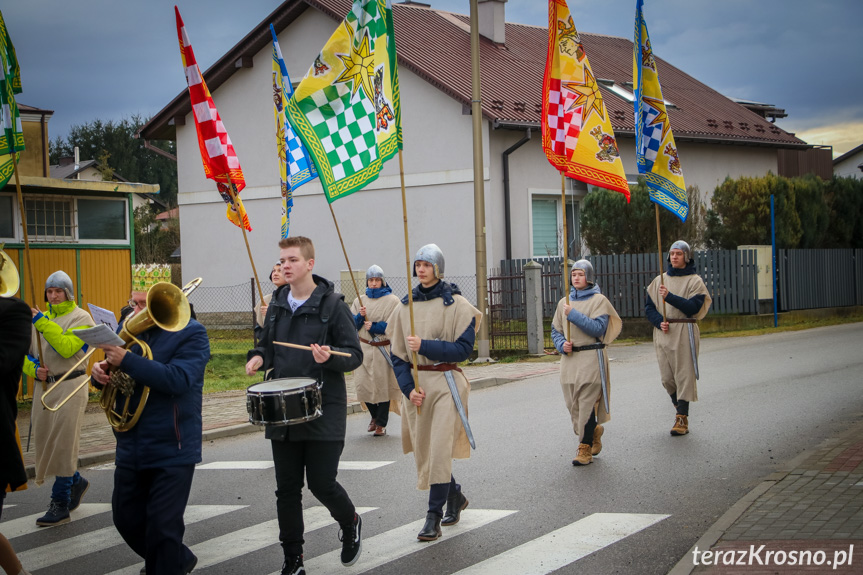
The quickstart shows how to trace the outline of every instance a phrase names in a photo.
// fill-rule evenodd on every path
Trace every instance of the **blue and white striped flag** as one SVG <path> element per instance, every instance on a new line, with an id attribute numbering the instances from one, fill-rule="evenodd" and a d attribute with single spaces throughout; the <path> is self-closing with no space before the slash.
<path id="1" fill-rule="evenodd" d="M 286 120 L 286 105 L 293 93 L 293 89 L 280 48 L 274 28 L 271 23 L 270 28 L 273 41 L 273 74 L 274 108 L 276 127 L 282 201 L 281 237 L 289 237 L 290 214 L 293 203 L 292 196 L 295 189 L 318 176 L 316 169 L 300 139 L 296 135 L 291 126 Z"/>

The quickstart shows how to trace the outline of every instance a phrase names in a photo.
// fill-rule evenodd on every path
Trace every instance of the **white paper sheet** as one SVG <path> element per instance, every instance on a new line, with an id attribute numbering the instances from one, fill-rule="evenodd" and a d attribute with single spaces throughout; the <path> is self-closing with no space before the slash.
<path id="1" fill-rule="evenodd" d="M 100 324 L 95 327 L 83 329 L 74 330 L 74 334 L 90 346 L 111 345 L 124 346 L 125 342 L 106 324 Z"/>

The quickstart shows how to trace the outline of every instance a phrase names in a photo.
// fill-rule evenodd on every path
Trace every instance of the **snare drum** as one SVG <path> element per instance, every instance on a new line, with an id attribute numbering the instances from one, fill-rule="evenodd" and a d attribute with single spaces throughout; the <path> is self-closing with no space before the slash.
<path id="1" fill-rule="evenodd" d="M 291 425 L 301 423 L 315 419 L 322 415 L 322 407 L 321 384 L 312 379 L 300 378 L 285 378 L 267 381 L 255 384 L 247 388 L 247 410 L 249 414 L 249 422 L 256 425 Z"/>

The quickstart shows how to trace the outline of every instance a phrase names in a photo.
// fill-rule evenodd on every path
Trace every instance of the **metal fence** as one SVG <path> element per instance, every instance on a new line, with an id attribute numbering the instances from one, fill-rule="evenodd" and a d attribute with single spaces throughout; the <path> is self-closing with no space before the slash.
<path id="1" fill-rule="evenodd" d="M 819 250 L 801 249 L 799 250 L 777 250 L 777 264 L 779 299 L 779 309 L 783 311 L 829 307 L 863 305 L 863 249 L 847 249 Z"/>

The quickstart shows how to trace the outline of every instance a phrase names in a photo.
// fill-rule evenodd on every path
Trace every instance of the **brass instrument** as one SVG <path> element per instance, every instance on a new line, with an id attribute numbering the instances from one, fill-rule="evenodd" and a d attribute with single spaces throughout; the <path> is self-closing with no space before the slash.
<path id="1" fill-rule="evenodd" d="M 12 297 L 18 292 L 20 285 L 19 275 L 17 269 L 8 255 L 2 251 L 3 245 L 0 243 L 0 297 Z"/>
<path id="2" fill-rule="evenodd" d="M 126 342 L 126 349 L 135 344 L 140 345 L 144 357 L 152 360 L 152 352 L 147 344 L 139 340 L 136 336 L 156 326 L 167 331 L 179 331 L 186 327 L 191 316 L 191 312 L 187 296 L 202 283 L 202 278 L 196 278 L 181 289 L 166 282 L 157 283 L 148 291 L 145 309 L 128 319 L 118 335 Z M 132 393 L 123 393 L 115 386 L 113 377 L 104 387 L 100 399 L 100 405 L 106 413 L 110 424 L 117 432 L 124 432 L 134 427 L 141 415 L 149 394 L 149 387 L 144 386 L 140 400 L 134 414 L 129 413 L 129 409 Z M 46 397 L 79 366 L 86 361 L 99 348 L 94 348 L 76 363 L 64 376 L 60 378 L 42 395 L 41 400 L 44 408 L 50 411 L 57 411 L 83 387 L 89 383 L 91 378 L 87 378 L 53 408 L 46 404 Z M 114 411 L 114 405 L 118 394 L 127 395 L 122 412 Z"/>

